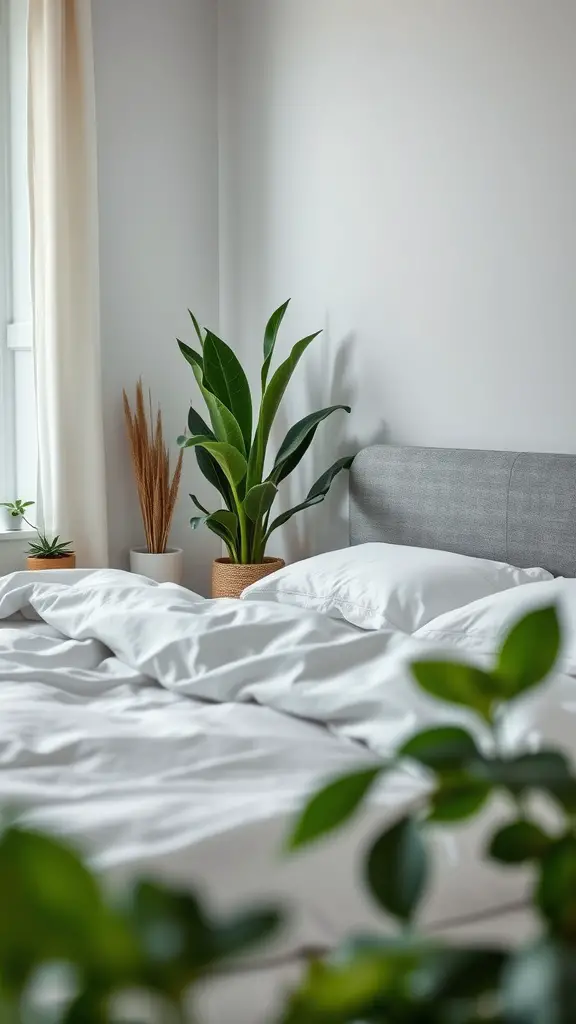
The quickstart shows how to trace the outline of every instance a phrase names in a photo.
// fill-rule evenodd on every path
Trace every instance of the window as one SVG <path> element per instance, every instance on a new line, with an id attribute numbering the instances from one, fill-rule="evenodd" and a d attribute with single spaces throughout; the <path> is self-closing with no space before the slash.
<path id="1" fill-rule="evenodd" d="M 25 0 L 0 0 L 0 403 L 0 492 L 3 500 L 34 497 L 36 488 L 36 453 L 31 311 L 29 223 L 27 169 L 26 31 L 27 7 Z"/>

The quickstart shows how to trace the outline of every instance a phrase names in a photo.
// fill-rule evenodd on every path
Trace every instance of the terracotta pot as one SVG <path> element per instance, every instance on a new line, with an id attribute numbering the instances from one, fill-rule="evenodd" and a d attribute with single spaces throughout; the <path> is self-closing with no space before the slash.
<path id="1" fill-rule="evenodd" d="M 235 564 L 228 558 L 220 558 L 213 561 L 212 580 L 212 598 L 239 598 L 244 590 L 252 584 L 284 567 L 286 563 L 281 559 L 272 557 L 264 558 L 263 563 L 253 564 Z"/>
<path id="2" fill-rule="evenodd" d="M 74 569 L 76 566 L 76 557 L 75 552 L 65 556 L 56 558 L 43 558 L 32 556 L 28 556 L 27 561 L 27 568 L 29 571 L 38 570 L 68 569 Z"/>

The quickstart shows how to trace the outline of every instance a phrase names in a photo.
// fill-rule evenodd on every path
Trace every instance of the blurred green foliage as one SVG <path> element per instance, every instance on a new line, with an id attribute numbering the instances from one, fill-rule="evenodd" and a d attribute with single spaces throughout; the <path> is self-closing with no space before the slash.
<path id="1" fill-rule="evenodd" d="M 423 730 L 404 743 L 392 765 L 357 772 L 334 781 L 312 797 L 295 824 L 287 845 L 296 850 L 318 841 L 349 822 L 380 778 L 403 761 L 417 763 L 430 779 L 430 797 L 375 836 L 365 858 L 364 881 L 377 907 L 398 922 L 397 933 L 351 936 L 327 957 L 311 959 L 280 1017 L 281 1024 L 576 1024 L 576 780 L 568 757 L 556 750 L 508 754 L 500 743 L 500 725 L 507 706 L 546 678 L 557 660 L 561 634 L 553 608 L 531 613 L 509 633 L 491 673 L 452 663 L 422 662 L 413 665 L 416 682 L 436 699 L 466 707 L 489 727 L 493 739 L 489 750 L 481 749 L 470 731 L 452 726 Z M 211 912 L 196 893 L 175 891 L 145 880 L 134 885 L 121 901 L 113 901 L 77 854 L 56 839 L 8 824 L 0 837 L 0 1021 L 4 1024 L 113 1024 L 119 1020 L 118 997 L 127 992 L 153 995 L 159 1020 L 192 1021 L 194 989 L 199 980 L 226 970 L 235 959 L 272 941 L 285 918 L 280 908 L 260 906 L 223 918 Z M 540 935 L 527 948 L 451 947 L 424 936 L 417 926 L 431 871 L 428 836 L 431 829 L 472 819 L 497 793 L 504 796 L 510 817 L 486 838 L 485 855 L 507 872 L 528 865 L 533 879 L 529 904 L 540 923 Z M 69 982 L 58 1005 L 39 1006 L 37 978 L 53 965 L 67 966 Z M 550 833 L 530 811 L 537 791 L 555 805 L 558 827 Z"/>

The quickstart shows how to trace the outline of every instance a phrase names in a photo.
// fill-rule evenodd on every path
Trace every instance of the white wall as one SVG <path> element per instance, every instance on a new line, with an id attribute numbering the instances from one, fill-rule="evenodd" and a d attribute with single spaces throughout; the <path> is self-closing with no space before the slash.
<path id="1" fill-rule="evenodd" d="M 0 535 L 0 576 L 25 569 L 28 550 L 31 537 L 27 539 L 19 539 L 8 536 L 4 533 Z"/>
<path id="2" fill-rule="evenodd" d="M 324 326 L 327 332 L 286 403 L 286 420 L 344 397 L 355 409 L 339 435 L 332 425 L 290 497 L 295 497 L 331 457 L 374 440 L 441 446 L 576 451 L 576 4 L 565 0 L 220 0 L 221 276 L 223 325 L 254 367 L 260 354 L 256 339 L 267 312 L 291 293 L 295 302 L 288 338 Z M 311 512 L 287 538 L 290 554 L 346 541 L 345 513 L 336 501 Z"/>
<path id="3" fill-rule="evenodd" d="M 140 374 L 162 406 L 167 434 L 174 438 L 183 431 L 195 382 L 178 352 L 175 337 L 190 337 L 187 307 L 192 306 L 205 321 L 218 322 L 217 53 L 217 24 L 215 0 L 93 0 L 93 14 L 99 154 L 103 375 L 111 555 L 113 565 L 124 566 L 130 545 L 142 543 L 142 532 L 125 436 L 121 400 L 123 386 L 132 391 Z M 187 453 L 182 491 L 171 542 L 186 548 L 188 583 L 206 591 L 208 566 L 221 547 L 206 533 L 193 535 L 187 523 L 192 513 L 188 491 L 205 492 L 191 453 Z"/>

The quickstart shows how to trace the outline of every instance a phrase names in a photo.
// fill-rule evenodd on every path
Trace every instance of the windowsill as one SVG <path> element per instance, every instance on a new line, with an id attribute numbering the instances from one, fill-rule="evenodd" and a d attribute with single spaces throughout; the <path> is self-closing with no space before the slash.
<path id="1" fill-rule="evenodd" d="M 0 529 L 0 542 L 5 541 L 28 541 L 35 537 L 36 533 L 30 530 L 20 530 L 8 531 Z"/>

